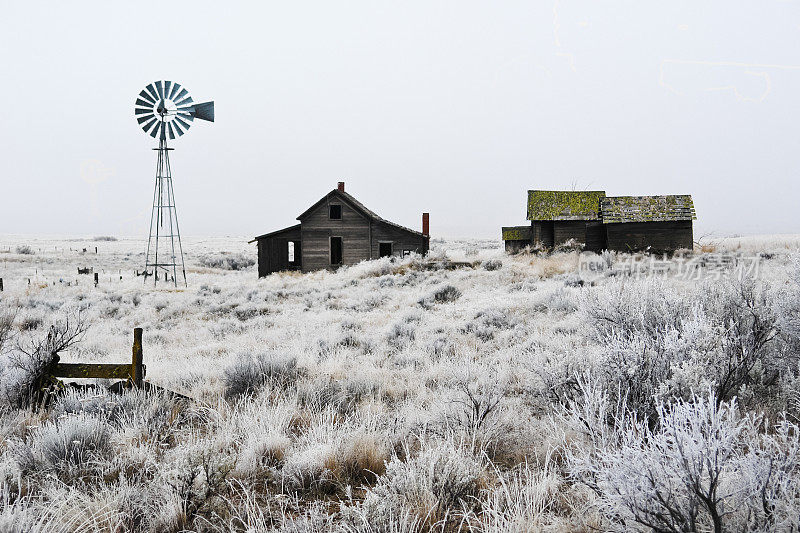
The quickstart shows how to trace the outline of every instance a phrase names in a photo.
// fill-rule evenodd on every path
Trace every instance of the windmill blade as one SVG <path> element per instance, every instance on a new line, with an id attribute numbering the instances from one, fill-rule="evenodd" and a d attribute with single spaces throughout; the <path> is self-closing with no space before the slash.
<path id="1" fill-rule="evenodd" d="M 175 121 L 179 124 L 184 127 L 185 130 L 188 130 L 190 128 L 190 124 L 181 119 L 179 116 L 175 116 Z"/>
<path id="2" fill-rule="evenodd" d="M 164 99 L 168 98 L 171 91 L 171 86 L 172 82 L 170 81 L 165 81 L 164 84 Z"/>
<path id="3" fill-rule="evenodd" d="M 156 88 L 160 99 L 164 99 L 164 93 L 162 83 L 163 85 L 163 82 L 159 80 L 160 81 L 155 82 Z"/>
<path id="4" fill-rule="evenodd" d="M 152 108 L 155 104 L 153 102 L 149 102 L 141 98 L 138 98 L 135 103 L 135 105 Z"/>
<path id="5" fill-rule="evenodd" d="M 155 101 L 147 91 L 143 90 L 139 93 L 140 98 L 148 102 L 148 105 L 155 105 Z"/>
<path id="6" fill-rule="evenodd" d="M 150 115 L 147 115 L 140 117 L 137 118 L 137 122 L 140 124 L 142 124 L 142 123 L 155 118 L 155 115 L 151 113 Z"/>
<path id="7" fill-rule="evenodd" d="M 177 116 L 184 118 L 189 121 L 193 121 L 194 118 L 192 114 L 189 113 L 179 112 Z"/>
<path id="8" fill-rule="evenodd" d="M 171 139 L 175 139 L 175 135 L 173 131 L 173 126 L 171 122 L 169 123 L 167 123 L 167 126 L 170 140 Z"/>
<path id="9" fill-rule="evenodd" d="M 179 83 L 175 82 L 174 81 L 173 86 L 171 93 L 168 98 L 174 101 L 174 97 L 180 87 L 181 87 Z"/>
<path id="10" fill-rule="evenodd" d="M 143 126 L 142 127 L 143 130 L 147 133 L 154 124 L 158 122 L 157 118 L 153 116 L 151 119 L 151 121 Z"/>
<path id="11" fill-rule="evenodd" d="M 139 115 L 144 114 L 151 113 L 153 112 L 152 108 L 135 108 L 135 115 Z"/>
<path id="12" fill-rule="evenodd" d="M 178 102 L 176 102 L 176 106 L 180 107 L 181 106 L 187 104 L 189 104 L 193 102 L 193 99 L 190 97 L 192 96 L 188 96 L 182 100 Z"/>
<path id="13" fill-rule="evenodd" d="M 179 119 L 176 118 L 171 124 L 172 128 L 173 126 L 176 132 L 177 132 L 178 136 L 182 136 L 184 133 L 183 131 L 178 124 Z"/>
<path id="14" fill-rule="evenodd" d="M 152 83 L 145 88 L 151 95 L 153 99 L 154 103 L 160 99 Z"/>
<path id="15" fill-rule="evenodd" d="M 179 91 L 180 92 L 174 96 L 176 97 L 171 99 L 174 101 L 178 101 L 185 96 L 189 94 L 188 93 L 187 89 L 183 88 Z"/>
<path id="16" fill-rule="evenodd" d="M 151 137 L 155 138 L 157 137 L 162 125 L 163 125 L 163 122 L 159 120 L 156 124 L 152 131 L 150 133 Z"/>
<path id="17" fill-rule="evenodd" d="M 207 102 L 194 105 L 194 117 L 203 120 L 214 122 L 214 101 Z"/>

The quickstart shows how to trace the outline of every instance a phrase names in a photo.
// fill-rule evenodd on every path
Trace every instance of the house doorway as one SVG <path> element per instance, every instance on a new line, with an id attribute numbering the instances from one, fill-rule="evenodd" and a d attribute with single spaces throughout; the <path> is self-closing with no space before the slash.
<path id="1" fill-rule="evenodd" d="M 331 237 L 330 240 L 331 265 L 341 265 L 343 256 L 343 248 L 342 237 Z"/>
<path id="2" fill-rule="evenodd" d="M 379 242 L 379 257 L 386 257 L 392 255 L 392 242 Z"/>

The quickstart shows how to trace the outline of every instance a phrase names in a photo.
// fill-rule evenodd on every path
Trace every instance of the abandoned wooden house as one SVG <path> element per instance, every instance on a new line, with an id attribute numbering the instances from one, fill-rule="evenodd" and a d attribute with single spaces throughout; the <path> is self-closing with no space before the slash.
<path id="1" fill-rule="evenodd" d="M 258 252 L 258 276 L 262 277 L 274 272 L 292 270 L 306 272 L 324 269 L 335 269 L 343 265 L 352 265 L 364 260 L 387 256 L 403 256 L 413 253 L 426 254 L 429 248 L 429 213 L 422 214 L 422 232 L 415 231 L 384 219 L 366 207 L 344 190 L 344 182 L 339 182 L 338 187 L 327 194 L 297 217 L 298 224 L 256 237 L 252 242 L 257 242 Z"/>
<path id="2" fill-rule="evenodd" d="M 527 247 L 549 249 L 562 245 L 571 240 L 582 245 L 586 251 L 598 252 L 603 250 L 669 252 L 684 248 L 691 249 L 693 244 L 692 220 L 696 219 L 692 198 L 688 195 L 607 197 L 604 191 L 554 191 L 528 190 L 527 216 L 531 226 L 502 227 L 502 233 L 506 251 L 513 254 Z"/>

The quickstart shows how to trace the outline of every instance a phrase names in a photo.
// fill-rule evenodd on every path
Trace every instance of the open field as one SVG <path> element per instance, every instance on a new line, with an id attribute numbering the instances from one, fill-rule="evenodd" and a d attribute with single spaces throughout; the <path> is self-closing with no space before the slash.
<path id="1" fill-rule="evenodd" d="M 431 259 L 375 260 L 332 272 L 278 274 L 256 280 L 255 247 L 242 238 L 186 239 L 188 288 L 155 290 L 133 271 L 143 268 L 144 241 L 17 236 L 0 237 L 0 319 L 0 433 L 0 531 L 573 531 L 690 530 L 796 530 L 800 525 L 800 438 L 795 424 L 800 413 L 800 263 L 800 235 L 713 239 L 714 253 L 677 258 L 634 274 L 625 269 L 635 257 L 613 254 L 581 258 L 577 252 L 507 256 L 495 241 L 433 241 Z M 60 356 L 62 361 L 129 362 L 133 327 L 143 327 L 147 380 L 195 399 L 191 403 L 135 391 L 116 396 L 101 389 L 68 391 L 43 411 L 26 407 L 21 389 L 31 369 L 23 364 L 54 324 L 79 318 L 89 329 Z M 474 268 L 446 269 L 435 260 L 474 261 Z M 88 267 L 99 273 L 99 286 L 77 270 Z M 692 275 L 679 275 L 686 262 L 699 267 Z"/>

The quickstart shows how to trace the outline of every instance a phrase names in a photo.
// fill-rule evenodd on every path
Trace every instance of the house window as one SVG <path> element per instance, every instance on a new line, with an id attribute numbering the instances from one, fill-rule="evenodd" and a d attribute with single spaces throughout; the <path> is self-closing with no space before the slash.
<path id="1" fill-rule="evenodd" d="M 295 244 L 293 241 L 289 241 L 288 244 L 288 262 L 293 263 L 295 260 Z"/>
<path id="2" fill-rule="evenodd" d="M 330 237 L 330 249 L 331 265 L 342 265 L 343 249 L 342 237 Z"/>
<path id="3" fill-rule="evenodd" d="M 386 257 L 392 255 L 392 242 L 379 242 L 379 257 Z"/>
<path id="4" fill-rule="evenodd" d="M 341 220 L 342 216 L 342 206 L 337 204 L 330 204 L 329 207 L 329 218 L 332 220 Z"/>
<path id="5" fill-rule="evenodd" d="M 410 256 L 412 252 L 412 250 L 403 250 L 402 254 L 404 258 L 405 257 Z"/>

